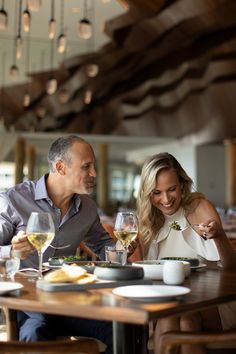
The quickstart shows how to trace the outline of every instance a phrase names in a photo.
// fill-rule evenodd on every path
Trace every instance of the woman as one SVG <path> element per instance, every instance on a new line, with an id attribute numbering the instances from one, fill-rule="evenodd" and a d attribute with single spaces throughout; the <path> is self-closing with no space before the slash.
<path id="1" fill-rule="evenodd" d="M 151 157 L 146 161 L 142 169 L 140 185 L 137 201 L 137 208 L 140 225 L 140 235 L 142 235 L 143 249 L 145 259 L 157 259 L 169 256 L 203 258 L 208 261 L 219 261 L 222 267 L 227 268 L 236 267 L 236 261 L 235 252 L 223 230 L 219 216 L 214 206 L 205 198 L 203 194 L 192 191 L 193 182 L 175 158 L 168 153 L 161 153 Z M 161 333 L 171 330 L 196 331 L 204 329 L 214 330 L 221 329 L 221 319 L 217 308 L 198 313 L 177 317 L 168 318 L 158 321 L 155 331 L 155 353 L 158 353 L 158 340 Z M 205 353 L 203 346 L 196 346 L 189 348 L 186 346 L 182 346 L 182 353 L 200 354 Z M 171 227 L 175 221 L 178 230 Z"/>

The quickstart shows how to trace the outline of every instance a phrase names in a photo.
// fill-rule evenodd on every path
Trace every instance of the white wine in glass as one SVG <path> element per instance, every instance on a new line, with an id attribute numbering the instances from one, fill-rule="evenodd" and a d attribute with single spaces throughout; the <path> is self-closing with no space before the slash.
<path id="1" fill-rule="evenodd" d="M 41 279 L 42 277 L 42 270 L 43 254 L 52 241 L 55 235 L 55 229 L 53 220 L 51 214 L 46 212 L 32 212 L 28 221 L 26 229 L 27 236 L 30 243 L 34 246 L 38 253 L 39 261 L 39 269 L 38 278 Z"/>
<path id="2" fill-rule="evenodd" d="M 116 217 L 114 229 L 114 233 L 115 237 L 119 240 L 125 249 L 128 254 L 128 248 L 131 242 L 137 237 L 138 231 L 138 220 L 136 215 L 132 212 L 118 212 Z"/>

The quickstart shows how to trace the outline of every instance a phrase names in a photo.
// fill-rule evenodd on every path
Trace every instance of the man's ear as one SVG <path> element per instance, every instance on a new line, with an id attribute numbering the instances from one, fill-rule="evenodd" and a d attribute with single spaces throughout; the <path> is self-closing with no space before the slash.
<path id="1" fill-rule="evenodd" d="M 63 175 L 65 174 L 65 165 L 63 161 L 59 160 L 57 162 L 56 160 L 55 167 L 55 168 L 58 174 Z"/>

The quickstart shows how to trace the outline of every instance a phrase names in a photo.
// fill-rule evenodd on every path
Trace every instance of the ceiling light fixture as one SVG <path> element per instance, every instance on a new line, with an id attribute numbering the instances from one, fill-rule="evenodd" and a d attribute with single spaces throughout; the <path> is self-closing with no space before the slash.
<path id="1" fill-rule="evenodd" d="M 4 0 L 2 0 L 2 4 L 0 12 L 0 30 L 2 31 L 6 30 L 6 29 L 8 25 L 8 15 L 4 8 Z"/>
<path id="2" fill-rule="evenodd" d="M 84 0 L 84 17 L 79 21 L 78 28 L 78 32 L 80 37 L 84 39 L 88 39 L 91 38 L 92 34 L 92 25 L 90 21 L 88 20 L 87 11 L 87 0 Z"/>
<path id="3" fill-rule="evenodd" d="M 26 8 L 22 14 L 23 26 L 24 32 L 29 32 L 30 30 L 31 19 L 31 15 L 28 8 L 28 2 L 26 2 Z"/>
<path id="4" fill-rule="evenodd" d="M 23 101 L 23 106 L 25 107 L 29 107 L 31 98 L 30 99 L 30 95 L 29 92 L 25 92 L 24 94 Z"/>
<path id="5" fill-rule="evenodd" d="M 61 0 L 61 17 L 60 21 L 61 29 L 59 37 L 58 35 L 57 44 L 57 49 L 60 54 L 64 53 L 66 49 L 67 40 L 66 35 L 62 32 L 64 32 L 64 0 Z"/>
<path id="6" fill-rule="evenodd" d="M 92 99 L 92 91 L 89 89 L 88 88 L 85 92 L 84 99 L 84 103 L 86 104 L 90 104 Z"/>
<path id="7" fill-rule="evenodd" d="M 42 0 L 28 0 L 28 5 L 30 10 L 34 12 L 38 12 L 41 7 L 42 3 Z"/>
<path id="8" fill-rule="evenodd" d="M 14 36 L 13 47 L 13 63 L 11 67 L 10 68 L 9 73 L 10 79 L 14 81 L 18 78 L 19 74 L 19 70 L 17 65 L 16 64 L 16 36 Z M 15 19 L 14 23 L 15 23 L 14 33 L 18 32 L 17 31 L 17 2 L 15 2 Z"/>
<path id="9" fill-rule="evenodd" d="M 99 71 L 99 66 L 96 64 L 87 64 L 85 67 L 85 71 L 88 77 L 92 78 L 97 76 Z"/>
<path id="10" fill-rule="evenodd" d="M 20 59 L 22 55 L 22 45 L 21 28 L 21 14 L 22 4 L 22 0 L 20 0 L 19 6 L 19 10 L 18 25 L 18 33 L 16 39 L 16 59 Z"/>
<path id="11" fill-rule="evenodd" d="M 18 67 L 14 64 L 10 67 L 10 71 L 9 74 L 12 80 L 14 81 L 18 78 L 19 74 L 19 71 Z"/>
<path id="12" fill-rule="evenodd" d="M 29 87 L 30 78 L 29 80 L 30 62 L 30 33 L 28 33 L 27 47 L 26 56 L 26 61 L 25 74 L 27 78 L 27 85 L 26 90 L 24 94 L 23 101 L 23 105 L 24 107 L 28 107 L 30 105 L 31 99 Z"/>
<path id="13" fill-rule="evenodd" d="M 48 35 L 49 39 L 53 39 L 55 38 L 56 28 L 56 21 L 54 17 L 55 9 L 55 0 L 51 0 L 51 17 L 49 21 L 48 30 Z"/>
<path id="14" fill-rule="evenodd" d="M 54 52 L 54 40 L 52 40 L 51 43 L 51 53 L 50 57 L 51 73 L 49 79 L 47 80 L 46 87 L 46 91 L 48 95 L 52 95 L 56 92 L 57 88 L 57 82 L 56 78 L 53 77 L 53 70 Z"/>
<path id="15" fill-rule="evenodd" d="M 4 93 L 3 91 L 5 83 L 5 68 L 6 58 L 6 54 L 4 51 L 2 54 L 2 77 L 1 90 L 1 94 L 0 111 L 0 119 L 1 125 L 5 126 L 4 125 L 4 114 L 5 108 Z"/>

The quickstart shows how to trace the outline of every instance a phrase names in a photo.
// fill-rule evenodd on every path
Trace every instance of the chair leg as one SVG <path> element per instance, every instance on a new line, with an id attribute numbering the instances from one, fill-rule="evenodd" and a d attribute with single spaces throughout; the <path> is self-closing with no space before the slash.
<path id="1" fill-rule="evenodd" d="M 7 338 L 8 342 L 10 340 L 18 340 L 18 329 L 17 325 L 16 312 L 15 310 L 11 310 L 4 307 L 2 307 L 3 312 L 5 316 L 6 326 Z"/>

